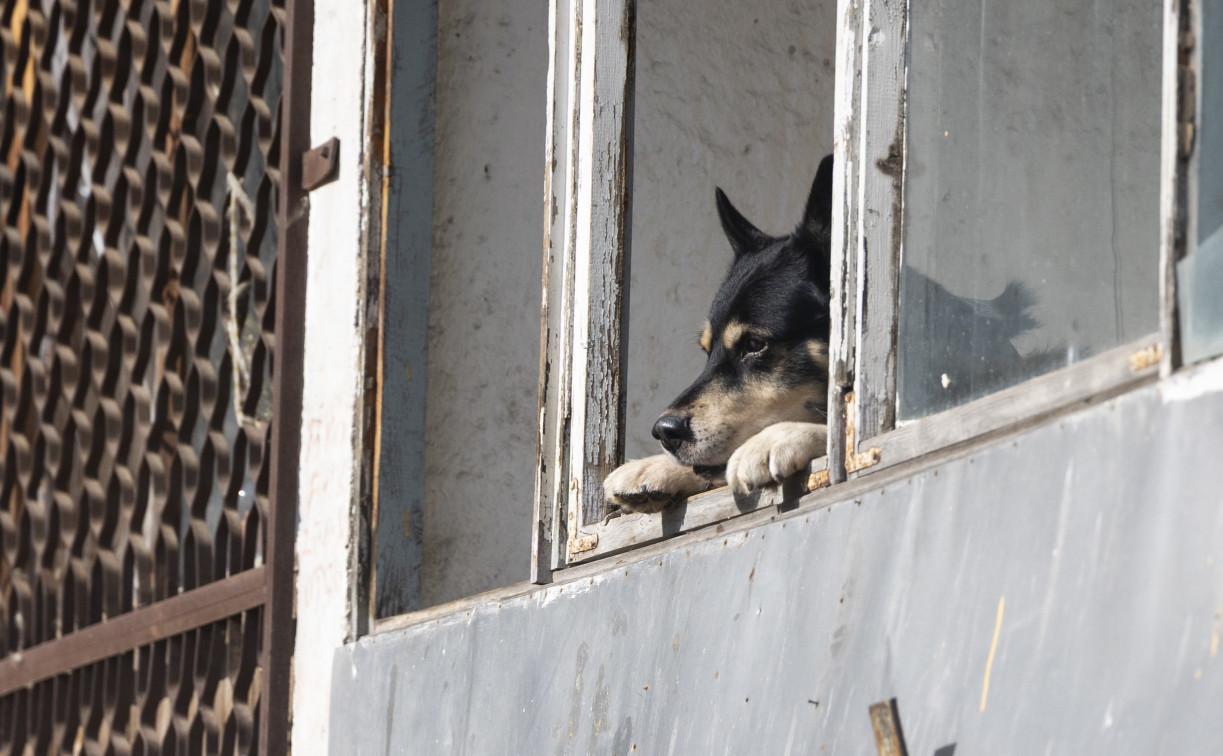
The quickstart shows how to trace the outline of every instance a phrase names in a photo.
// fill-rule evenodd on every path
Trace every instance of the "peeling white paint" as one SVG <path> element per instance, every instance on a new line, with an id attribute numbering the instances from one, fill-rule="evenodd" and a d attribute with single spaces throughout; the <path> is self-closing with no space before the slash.
<path id="1" fill-rule="evenodd" d="M 338 180 L 311 193 L 305 331 L 302 436 L 299 485 L 299 523 L 297 537 L 297 631 L 294 662 L 292 745 L 295 754 L 326 753 L 333 657 L 336 649 L 349 639 L 352 627 L 353 563 L 355 552 L 354 512 L 359 482 L 358 457 L 363 355 L 361 325 L 364 273 L 363 243 L 367 217 L 362 175 L 365 99 L 367 5 L 349 0 L 315 0 L 314 76 L 312 85 L 311 144 L 318 144 L 335 135 L 342 145 Z"/>

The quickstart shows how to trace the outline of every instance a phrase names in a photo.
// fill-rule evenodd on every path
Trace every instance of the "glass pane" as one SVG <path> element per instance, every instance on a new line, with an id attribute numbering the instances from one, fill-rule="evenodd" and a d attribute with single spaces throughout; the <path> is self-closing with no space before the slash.
<path id="1" fill-rule="evenodd" d="M 936 0 L 912 5 L 908 94 L 908 130 L 898 368 L 898 418 L 913 419 L 941 411 L 1150 334 L 1158 330 L 1158 266 L 1161 32 L 1161 4 L 1135 1 L 1082 3 L 1069 0 Z"/>
<path id="2" fill-rule="evenodd" d="M 1198 89 L 1201 99 L 1199 111 L 1197 197 L 1197 248 L 1177 265 L 1182 357 L 1187 364 L 1223 353 L 1223 297 L 1219 293 L 1223 288 L 1223 168 L 1223 80 L 1223 43 L 1223 1 L 1214 0 L 1201 4 L 1201 46 Z"/>

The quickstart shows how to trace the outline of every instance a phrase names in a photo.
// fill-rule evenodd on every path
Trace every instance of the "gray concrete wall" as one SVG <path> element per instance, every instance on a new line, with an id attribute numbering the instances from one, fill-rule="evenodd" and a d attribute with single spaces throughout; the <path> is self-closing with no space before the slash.
<path id="1" fill-rule="evenodd" d="M 330 748 L 335 754 L 745 754 L 874 753 L 867 705 L 896 696 L 910 754 L 930 754 L 953 744 L 958 754 L 1205 753 L 1223 743 L 1223 658 L 1218 657 L 1223 588 L 1223 466 L 1219 465 L 1223 419 L 1223 362 L 1217 361 L 825 506 L 745 530 L 716 535 L 644 561 L 351 644 L 334 655 Z"/>
<path id="2" fill-rule="evenodd" d="M 438 3 L 438 45 L 434 171 L 434 230 L 430 288 L 423 551 L 421 582 L 422 605 L 427 606 L 525 579 L 529 565 L 538 373 L 546 82 L 548 39 L 546 4 L 531 0 L 448 0 Z"/>

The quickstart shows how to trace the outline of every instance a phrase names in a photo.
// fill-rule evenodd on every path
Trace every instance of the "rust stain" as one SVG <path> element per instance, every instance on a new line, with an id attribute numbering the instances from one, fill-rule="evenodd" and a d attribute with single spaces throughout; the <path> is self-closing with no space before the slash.
<path id="1" fill-rule="evenodd" d="M 900 724 L 896 699 L 887 700 L 875 703 L 868 707 L 877 750 L 879 756 L 907 756 L 907 751 Z M 818 702 L 808 701 L 818 706 Z"/>
<path id="2" fill-rule="evenodd" d="M 846 472 L 851 473 L 861 470 L 879 463 L 881 458 L 881 449 L 875 446 L 859 453 L 855 452 L 856 445 L 854 416 L 855 418 L 854 405 L 855 399 L 854 392 L 847 392 L 845 400 L 845 426 L 846 430 L 845 463 Z"/>
<path id="3" fill-rule="evenodd" d="M 598 538 L 597 534 L 584 534 L 580 536 L 571 538 L 568 545 L 571 554 L 575 554 L 593 550 L 598 546 Z"/>
<path id="4" fill-rule="evenodd" d="M 806 484 L 807 491 L 813 491 L 830 486 L 830 479 L 828 470 L 822 470 L 812 473 L 808 478 Z"/>
<path id="5" fill-rule="evenodd" d="M 879 463 L 881 458 L 881 449 L 878 447 L 872 447 L 862 452 L 854 454 L 847 454 L 846 465 L 847 472 L 855 472 L 875 465 Z"/>
<path id="6" fill-rule="evenodd" d="M 1129 364 L 1133 372 L 1139 372 L 1159 363 L 1162 357 L 1162 344 L 1156 343 L 1136 352 L 1129 357 Z"/>

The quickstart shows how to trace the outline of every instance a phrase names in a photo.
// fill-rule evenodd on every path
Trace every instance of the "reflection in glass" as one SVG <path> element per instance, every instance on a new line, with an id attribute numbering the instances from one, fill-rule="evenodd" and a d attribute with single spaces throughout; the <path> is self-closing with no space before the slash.
<path id="1" fill-rule="evenodd" d="M 1197 158 L 1196 248 L 1177 264 L 1177 284 L 1182 360 L 1190 363 L 1223 354 L 1223 251 L 1223 104 L 1223 13 L 1223 2 L 1203 2 L 1200 9 L 1202 25 L 1198 91 L 1201 96 L 1196 144 Z"/>
<path id="2" fill-rule="evenodd" d="M 933 414 L 1155 332 L 1158 327 L 1158 267 L 1161 31 L 1159 3 L 1129 2 L 1087 4 L 1046 0 L 1018 3 L 995 0 L 938 0 L 912 4 L 908 93 L 903 256 L 898 349 L 898 418 L 903 421 Z"/>

